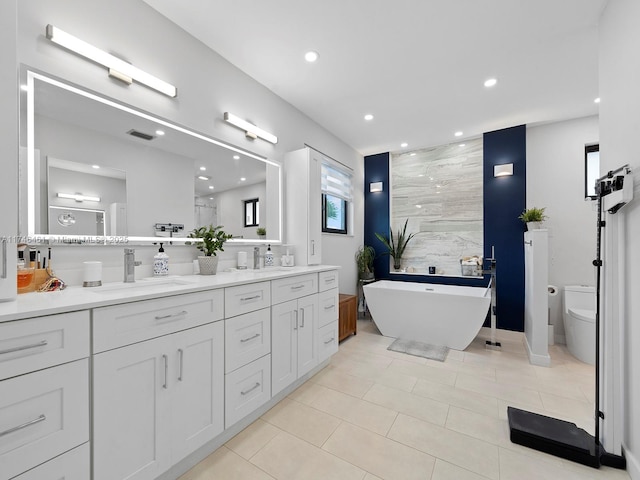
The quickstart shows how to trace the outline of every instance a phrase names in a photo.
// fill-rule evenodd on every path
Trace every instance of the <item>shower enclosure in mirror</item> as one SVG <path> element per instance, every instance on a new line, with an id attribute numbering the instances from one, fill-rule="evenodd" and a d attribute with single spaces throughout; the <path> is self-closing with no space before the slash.
<path id="1" fill-rule="evenodd" d="M 159 236 L 171 236 L 174 242 L 184 242 L 189 232 L 200 225 L 224 225 L 224 230 L 234 236 L 231 242 L 281 242 L 281 166 L 276 162 L 62 81 L 27 69 L 23 73 L 26 89 L 22 94 L 21 144 L 27 152 L 21 160 L 20 201 L 20 234 L 39 241 L 71 243 L 111 243 L 157 241 Z M 259 239 L 255 225 L 245 226 L 245 201 L 259 199 L 259 226 L 267 229 L 267 240 Z M 184 226 L 178 231 L 157 231 L 156 224 Z"/>

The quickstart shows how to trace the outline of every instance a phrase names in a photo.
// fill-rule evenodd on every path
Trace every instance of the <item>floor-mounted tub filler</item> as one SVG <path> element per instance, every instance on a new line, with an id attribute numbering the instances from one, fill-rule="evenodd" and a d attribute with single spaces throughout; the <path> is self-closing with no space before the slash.
<path id="1" fill-rule="evenodd" d="M 445 346 L 457 350 L 464 350 L 478 334 L 486 318 L 491 302 L 491 287 L 481 287 L 457 286 L 382 280 L 364 286 L 364 293 L 371 316 L 383 336 L 410 339 L 434 345 Z"/>

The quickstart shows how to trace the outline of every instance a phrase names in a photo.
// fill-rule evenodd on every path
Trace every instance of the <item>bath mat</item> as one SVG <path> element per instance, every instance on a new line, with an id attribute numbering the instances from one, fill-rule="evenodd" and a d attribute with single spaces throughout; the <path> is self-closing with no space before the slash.
<path id="1" fill-rule="evenodd" d="M 397 338 L 387 349 L 389 350 L 404 353 L 411 355 L 418 356 L 443 362 L 445 361 L 449 348 L 445 346 L 437 346 L 417 341 Z"/>

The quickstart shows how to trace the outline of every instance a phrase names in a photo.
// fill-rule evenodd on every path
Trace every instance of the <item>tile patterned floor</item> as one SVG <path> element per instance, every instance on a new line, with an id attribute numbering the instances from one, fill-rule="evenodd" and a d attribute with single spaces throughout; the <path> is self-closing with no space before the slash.
<path id="1" fill-rule="evenodd" d="M 424 480 L 553 480 L 630 479 L 626 472 L 605 467 L 596 470 L 512 444 L 509 440 L 506 410 L 509 405 L 572 421 L 593 434 L 592 410 L 594 375 L 593 368 L 574 359 L 563 346 L 550 346 L 551 368 L 531 366 L 527 360 L 521 334 L 501 331 L 502 352 L 485 350 L 483 333 L 463 352 L 451 351 L 444 363 L 385 350 L 394 339 L 381 336 L 371 321 L 359 320 L 358 335 L 345 340 L 329 365 L 255 422 L 183 476 L 179 480 L 257 480 L 266 479 L 289 480 L 373 480 L 377 479 Z"/>

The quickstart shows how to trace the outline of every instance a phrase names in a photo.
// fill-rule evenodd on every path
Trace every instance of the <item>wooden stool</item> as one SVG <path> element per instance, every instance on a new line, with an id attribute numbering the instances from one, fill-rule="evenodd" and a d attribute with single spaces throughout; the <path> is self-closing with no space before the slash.
<path id="1" fill-rule="evenodd" d="M 357 296 L 355 295 L 339 294 L 339 341 L 341 341 L 352 334 L 356 335 L 357 331 Z"/>

